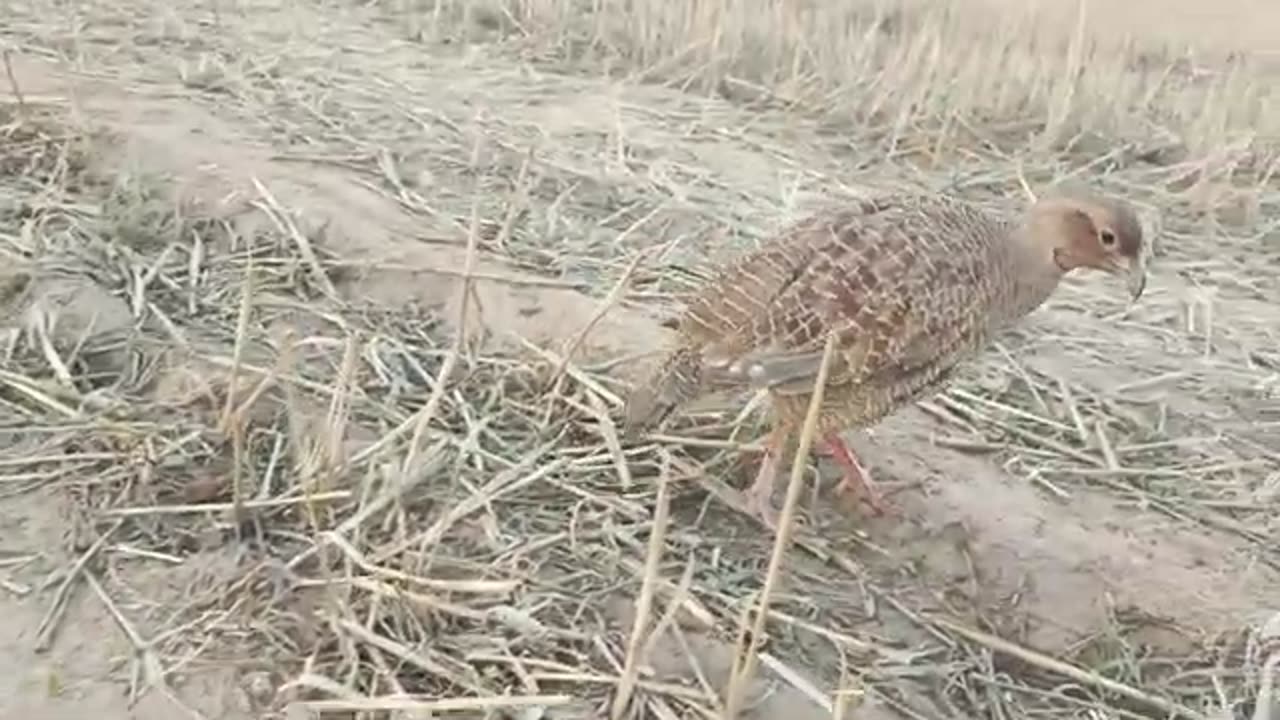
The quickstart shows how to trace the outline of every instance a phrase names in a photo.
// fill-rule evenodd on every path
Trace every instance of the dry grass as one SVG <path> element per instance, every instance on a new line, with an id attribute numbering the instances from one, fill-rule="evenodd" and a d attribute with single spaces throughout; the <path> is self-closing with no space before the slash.
<path id="1" fill-rule="evenodd" d="M 67 246 L 87 251 L 57 264 L 60 277 L 89 276 L 127 302 L 138 328 L 118 328 L 137 372 L 94 379 L 93 345 L 33 332 L 0 367 L 0 495 L 58 486 L 76 501 L 70 563 L 44 580 L 50 609 L 40 642 L 53 642 L 71 592 L 84 587 L 107 605 L 132 646 L 137 692 L 204 664 L 233 663 L 271 676 L 262 714 L 293 698 L 333 715 L 408 710 L 474 717 L 723 717 L 742 702 L 739 682 L 719 686 L 689 643 L 696 634 L 758 648 L 739 667 L 763 666 L 825 713 L 871 698 L 907 717 L 1243 717 L 1270 707 L 1262 666 L 1275 664 L 1274 632 L 1247 627 L 1231 638 L 1197 638 L 1187 657 L 1154 657 L 1130 638 L 1140 619 L 1117 616 L 1105 633 L 1056 659 L 1016 643 L 1017 631 L 996 609 L 940 603 L 893 581 L 909 570 L 868 541 L 812 527 L 781 536 L 774 557 L 708 498 L 743 446 L 723 439 L 751 433 L 718 414 L 697 415 L 636 447 L 622 445 L 612 425 L 622 381 L 576 355 L 590 327 L 569 329 L 564 347 L 498 347 L 470 317 L 475 256 L 482 250 L 575 287 L 602 289 L 601 314 L 621 302 L 666 301 L 702 270 L 687 260 L 709 251 L 707 231 L 732 226 L 741 243 L 761 236 L 809 190 L 828 199 L 883 180 L 1008 202 L 1022 187 L 1088 178 L 1160 211 L 1159 271 L 1172 280 L 1153 310 L 1125 309 L 1104 286 L 1074 284 L 1046 320 L 1029 326 L 923 409 L 941 423 L 937 445 L 988 454 L 1057 497 L 1100 487 L 1115 497 L 1239 539 L 1261 564 L 1280 567 L 1273 541 L 1278 456 L 1272 428 L 1277 366 L 1274 315 L 1251 322 L 1205 312 L 1219 303 L 1266 309 L 1275 302 L 1273 209 L 1280 207 L 1273 89 L 1243 61 L 1197 73 L 1168 51 L 1098 49 L 1078 38 L 1062 46 L 1019 16 L 978 32 L 971 17 L 905 6 L 830 10 L 798 3 L 591 4 L 531 1 L 488 4 L 438 2 L 425 12 L 393 7 L 392 19 L 416 41 L 484 40 L 487 52 L 610 74 L 650 106 L 615 105 L 614 131 L 557 143 L 531 119 L 469 117 L 439 80 L 431 118 L 415 97 L 389 93 L 312 46 L 264 71 L 230 52 L 264 32 L 251 15 L 224 9 L 203 70 L 182 75 L 191 96 L 267 130 L 279 153 L 340 163 L 468 248 L 457 317 L 341 299 L 348 262 L 300 226 L 266 184 L 255 185 L 254 210 L 271 218 L 264 232 L 244 237 L 234 222 L 157 202 L 150 179 L 119 181 L 93 165 L 94 142 L 36 99 L 0 105 L 0 228 L 0 251 L 46 257 Z M 727 188 L 678 143 L 727 133 L 754 144 L 795 172 L 793 187 Z M 239 549 L 231 569 L 197 577 L 180 604 L 160 604 L 118 570 L 125 558 L 174 564 L 225 545 Z M 142 31 L 196 38 L 181 9 L 168 10 L 177 30 L 155 31 L 142 7 L 122 6 L 114 24 L 77 23 L 73 46 L 54 49 L 77 63 Z M 46 46 L 52 31 L 34 14 L 17 16 L 9 33 L 21 50 Z M 650 670 L 659 643 L 682 648 L 692 669 L 676 680 Z M 1115 392 L 1103 394 L 1082 378 L 1119 360 L 1135 375 Z M 207 381 L 196 394 L 165 395 L 166 379 L 195 369 Z M 502 100 L 519 108 L 553 85 L 537 78 Z M 1071 324 L 1100 316 L 1125 334 L 1099 339 Z M 629 135 L 628 117 L 655 116 L 660 135 Z M 1077 377 L 1038 360 L 1065 352 L 1082 364 Z M 825 677 L 798 669 L 817 643 Z M 894 617 L 894 638 L 861 622 Z M 797 149 L 791 124 L 802 125 L 814 147 Z M 424 122 L 447 128 L 410 143 Z M 806 479 L 797 462 L 788 508 Z M 636 597 L 629 623 L 614 603 Z M 636 84 L 682 89 L 685 99 Z M 838 158 L 816 168 L 802 157 Z"/>
<path id="2" fill-rule="evenodd" d="M 1209 65 L 1202 51 L 1163 45 L 1155 38 L 1135 38 L 1121 44 L 1099 40 L 1084 31 L 1090 10 L 1083 4 L 1073 33 L 1047 23 L 1035 8 L 1011 8 L 999 14 L 974 11 L 972 6 L 908 1 L 825 3 L 792 0 L 734 1 L 678 8 L 643 0 L 621 6 L 553 0 L 499 0 L 482 3 L 439 1 L 425 14 L 411 2 L 393 3 L 410 35 L 477 41 L 505 38 L 637 81 L 656 81 L 690 90 L 806 111 L 857 133 L 847 139 L 860 153 L 919 156 L 947 164 L 977 143 L 1011 152 L 1028 142 L 1042 149 L 1095 151 L 1104 142 L 1115 156 L 1179 155 L 1231 165 L 1257 143 L 1276 136 L 1276 92 L 1255 68 L 1257 61 L 1246 53 Z M 1274 158 L 1274 148 L 1265 148 L 1262 166 Z"/>

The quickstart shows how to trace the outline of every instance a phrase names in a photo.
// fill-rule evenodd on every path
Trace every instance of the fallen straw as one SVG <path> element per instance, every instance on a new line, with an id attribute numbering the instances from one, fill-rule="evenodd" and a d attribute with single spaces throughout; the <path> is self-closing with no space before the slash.
<path id="1" fill-rule="evenodd" d="M 529 708 L 567 705 L 573 701 L 572 695 L 554 695 L 504 696 L 478 698 L 448 698 L 434 699 L 410 697 L 376 697 L 345 700 L 296 701 L 289 706 L 302 711 L 333 713 L 397 712 L 417 716 L 425 716 L 430 713 L 457 712 L 493 712 L 499 708 Z"/>
<path id="2" fill-rule="evenodd" d="M 1147 693 L 1139 689 L 1112 680 L 982 631 L 960 625 L 938 617 L 927 617 L 928 622 L 994 651 L 1013 657 L 1044 670 L 1105 691 L 1111 692 L 1165 713 L 1169 717 L 1183 718 L 1187 720 L 1210 720 L 1207 716 L 1181 705 Z"/>

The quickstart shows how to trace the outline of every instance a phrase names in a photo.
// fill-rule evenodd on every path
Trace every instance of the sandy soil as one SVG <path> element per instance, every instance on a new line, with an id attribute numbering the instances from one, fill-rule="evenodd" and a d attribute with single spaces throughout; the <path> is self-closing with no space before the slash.
<path id="1" fill-rule="evenodd" d="M 1080 487 L 1064 499 L 1046 493 L 983 458 L 932 446 L 926 437 L 939 429 L 927 415 L 913 408 L 893 418 L 857 444 L 895 494 L 904 519 L 863 521 L 869 541 L 920 563 L 920 593 L 951 584 L 965 589 L 964 605 L 991 608 L 1016 604 L 1029 626 L 1029 641 L 1053 653 L 1102 630 L 1117 611 L 1133 611 L 1168 622 L 1176 631 L 1152 622 L 1151 647 L 1174 654 L 1205 634 L 1257 624 L 1280 608 L 1280 572 L 1254 558 L 1249 545 L 1230 532 L 1177 521 L 1111 493 Z M 311 222 L 330 222 L 330 238 L 352 256 L 415 267 L 456 269 L 462 265 L 460 248 L 405 240 L 429 232 L 385 196 L 371 192 L 341 167 L 307 166 L 280 160 L 243 119 L 195 105 L 153 78 L 126 77 L 123 67 L 96 67 L 91 77 L 73 75 L 28 55 L 15 59 L 15 72 L 28 97 L 74 97 L 78 114 L 122 133 L 125 141 L 106 162 L 155 168 L 173 174 L 181 192 L 217 205 L 254 176 L 270 186 L 284 205 L 303 209 Z M 254 718 L 252 685 L 262 667 L 192 668 L 182 677 L 170 677 L 182 705 L 151 691 L 134 707 L 125 701 L 133 649 L 105 604 L 86 588 L 74 595 L 68 617 L 47 652 L 33 653 L 35 631 L 48 604 L 49 593 L 0 591 L 0 718 L 163 718 L 188 717 L 192 707 L 208 718 Z M 1107 17 L 1109 29 L 1269 49 L 1280 12 L 1261 0 L 1213 3 L 1133 3 Z M 479 286 L 485 326 L 536 340 L 560 339 L 589 320 L 597 303 L 575 290 L 483 281 Z M 31 588 L 67 561 L 62 500 L 51 492 L 0 501 L 0 558 L 33 555 L 36 561 L 13 569 L 0 567 L 0 580 Z M 351 280 L 342 290 L 388 303 L 450 304 L 457 295 L 454 277 L 428 273 L 372 273 Z M 658 344 L 665 333 L 650 316 L 622 308 L 607 317 L 592 336 L 594 350 Z M 714 155 L 705 165 L 744 187 L 756 181 L 750 168 L 768 167 L 772 157 L 736 146 Z M 592 81 L 552 79 L 547 84 L 580 109 L 608 105 L 614 89 Z M 783 688 L 758 710 L 756 717 L 824 718 L 804 697 Z M 564 122 L 566 137 L 583 125 L 609 125 L 611 117 L 559 110 L 549 101 L 540 121 L 548 128 Z M 113 570 L 135 583 L 157 583 L 160 574 L 178 591 L 181 577 L 144 563 L 122 561 Z M 1094 366 L 1088 379 L 1104 393 L 1132 379 Z M 501 74 L 490 72 L 461 91 L 483 104 L 488 82 L 504 82 Z M 216 575 L 222 549 L 178 572 Z M 702 652 L 711 667 L 727 667 L 724 647 L 708 641 Z M 1049 330 L 1069 316 L 1050 310 L 1038 318 L 1036 327 Z M 490 258 L 479 270 L 517 277 L 519 271 Z M 401 57 L 369 56 L 369 74 L 402 61 Z M 1182 278 L 1158 277 L 1169 298 L 1177 297 Z M 1241 297 L 1234 306 L 1241 317 L 1261 301 Z M 1056 358 L 1046 352 L 1037 362 L 1048 367 Z M 642 136 L 648 129 L 637 123 L 629 132 Z M 874 707 L 858 717 L 881 717 Z M 1000 7 L 1005 0 L 973 0 Z"/>

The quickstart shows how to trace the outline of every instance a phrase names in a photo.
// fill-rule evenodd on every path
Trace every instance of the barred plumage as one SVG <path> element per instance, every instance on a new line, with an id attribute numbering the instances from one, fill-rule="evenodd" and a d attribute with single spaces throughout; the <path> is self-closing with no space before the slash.
<path id="1" fill-rule="evenodd" d="M 633 437 L 713 386 L 766 389 L 771 397 L 776 423 L 751 497 L 762 517 L 772 519 L 767 502 L 779 450 L 805 413 L 828 333 L 835 333 L 838 348 L 825 391 L 819 430 L 832 454 L 846 469 L 846 485 L 867 485 L 865 472 L 837 434 L 840 430 L 871 425 L 899 407 L 939 388 L 958 363 L 978 353 L 994 336 L 1048 299 L 1065 273 L 1082 266 L 1128 275 L 1134 300 L 1142 293 L 1145 275 L 1142 228 L 1130 207 L 1104 197 L 1063 195 L 1037 201 L 1021 219 L 1001 216 L 955 198 L 917 195 L 884 197 L 805 219 L 731 264 L 689 301 L 678 325 L 676 344 L 652 374 L 633 389 L 624 412 L 624 430 Z"/>

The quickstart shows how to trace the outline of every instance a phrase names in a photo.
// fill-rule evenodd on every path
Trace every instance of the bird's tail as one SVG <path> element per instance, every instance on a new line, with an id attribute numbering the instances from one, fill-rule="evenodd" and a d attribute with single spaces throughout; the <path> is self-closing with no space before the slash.
<path id="1" fill-rule="evenodd" d="M 629 440 L 635 440 L 642 431 L 653 427 L 660 423 L 681 406 L 696 396 L 702 383 L 702 361 L 701 352 L 698 348 L 682 347 L 672 351 L 646 376 L 635 385 L 625 401 L 622 426 L 624 436 Z"/>

